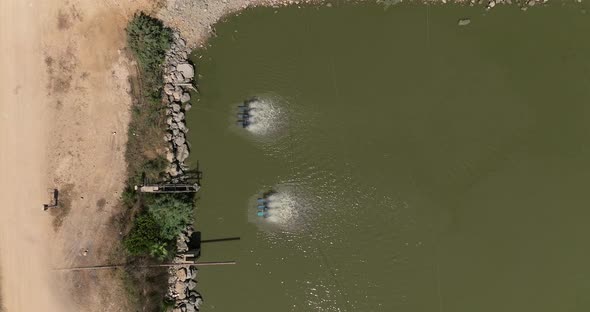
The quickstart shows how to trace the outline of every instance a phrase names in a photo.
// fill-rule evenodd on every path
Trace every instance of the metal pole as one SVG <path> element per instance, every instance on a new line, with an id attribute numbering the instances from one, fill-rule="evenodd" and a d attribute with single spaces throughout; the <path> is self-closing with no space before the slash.
<path id="1" fill-rule="evenodd" d="M 210 266 L 229 265 L 233 265 L 238 263 L 235 261 L 218 261 L 216 262 L 208 262 L 186 263 L 173 263 L 163 264 L 147 265 L 135 266 L 138 267 L 163 267 L 186 266 Z M 93 266 L 83 267 L 63 268 L 55 269 L 52 271 L 81 271 L 94 270 L 113 269 L 122 268 L 126 266 L 124 263 L 119 265 L 111 265 Z"/>

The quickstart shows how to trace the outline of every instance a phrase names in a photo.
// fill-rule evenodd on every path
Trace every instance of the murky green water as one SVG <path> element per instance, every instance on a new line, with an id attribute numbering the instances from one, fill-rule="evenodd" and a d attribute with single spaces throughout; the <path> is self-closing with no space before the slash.
<path id="1" fill-rule="evenodd" d="M 205 301 L 204 311 L 446 311 L 450 312 L 545 311 L 590 311 L 590 18 L 576 3 L 522 11 L 516 8 L 500 8 L 486 14 L 481 8 L 404 5 L 384 10 L 382 6 L 370 5 L 321 8 L 253 9 L 218 25 L 211 47 L 194 57 L 200 69 L 201 99 L 188 114 L 193 165 L 198 158 L 205 175 L 196 220 L 204 239 L 240 236 L 240 241 L 203 245 L 203 261 L 238 260 L 237 266 L 201 268 L 199 282 Z M 252 96 L 259 96 L 258 123 L 248 130 L 235 126 L 237 104 Z M 273 188 L 281 198 L 269 219 L 256 218 L 256 197 Z M 472 24 L 458 28 L 457 19 L 470 16 Z"/>

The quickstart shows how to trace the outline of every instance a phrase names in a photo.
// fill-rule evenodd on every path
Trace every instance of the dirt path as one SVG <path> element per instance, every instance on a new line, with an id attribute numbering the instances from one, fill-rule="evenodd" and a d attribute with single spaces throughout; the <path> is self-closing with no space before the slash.
<path id="1" fill-rule="evenodd" d="M 0 269 L 2 298 L 6 311 L 130 311 L 120 279 L 114 272 L 55 273 L 51 269 L 83 265 L 105 264 L 117 260 L 116 248 L 120 234 L 117 226 L 112 221 L 121 211 L 118 201 L 125 177 L 124 155 L 131 100 L 128 79 L 131 66 L 123 51 L 125 42 L 124 28 L 128 18 L 139 8 L 149 10 L 152 1 L 111 0 L 99 1 L 77 0 L 1 0 L 0 5 L 0 67 L 0 173 L 0 187 L 3 203 L 0 207 Z M 42 211 L 41 204 L 49 201 L 52 187 L 60 189 L 60 208 L 49 213 Z"/>
<path id="2" fill-rule="evenodd" d="M 47 261 L 50 250 L 50 244 L 46 244 L 49 227 L 47 216 L 42 214 L 41 207 L 46 181 L 45 147 L 46 143 L 47 110 L 44 104 L 44 75 L 38 72 L 44 67 L 41 51 L 41 36 L 43 13 L 44 8 L 39 5 L 17 0 L 2 0 L 0 4 L 0 41 L 3 47 L 0 53 L 0 65 L 2 69 L 0 76 L 0 144 L 0 186 L 3 202 L 0 208 L 0 265 L 3 269 L 2 276 L 3 304 L 8 311 L 68 311 L 66 301 L 57 290 L 51 287 L 51 278 L 49 270 L 51 263 Z"/>

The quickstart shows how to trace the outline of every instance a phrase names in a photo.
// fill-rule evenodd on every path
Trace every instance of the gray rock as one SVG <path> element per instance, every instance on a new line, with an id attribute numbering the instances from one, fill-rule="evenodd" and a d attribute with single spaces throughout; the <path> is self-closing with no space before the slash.
<path id="1" fill-rule="evenodd" d="M 185 126 L 184 122 L 181 121 L 177 123 L 178 127 L 178 129 L 184 133 L 187 133 L 189 129 Z"/>
<path id="2" fill-rule="evenodd" d="M 177 250 L 180 252 L 185 252 L 189 249 L 187 244 L 186 241 L 182 240 L 178 240 L 180 241 L 177 241 Z"/>
<path id="3" fill-rule="evenodd" d="M 179 268 L 176 272 L 176 277 L 177 277 L 179 281 L 185 281 L 187 276 L 187 272 L 186 268 Z"/>
<path id="4" fill-rule="evenodd" d="M 178 146 L 183 146 L 186 141 L 184 137 L 184 134 L 179 133 L 179 135 L 174 139 L 174 143 Z"/>
<path id="5" fill-rule="evenodd" d="M 180 112 L 181 108 L 181 106 L 179 104 L 175 103 L 171 105 L 172 110 L 177 113 Z"/>
<path id="6" fill-rule="evenodd" d="M 167 142 L 172 140 L 172 134 L 168 132 L 164 135 L 164 140 Z"/>
<path id="7" fill-rule="evenodd" d="M 187 63 L 185 63 L 177 65 L 177 71 L 181 72 L 184 78 L 189 79 L 195 78 L 194 77 L 194 69 L 192 65 Z"/>
<path id="8" fill-rule="evenodd" d="M 185 116 L 183 112 L 178 112 L 177 114 L 173 115 L 174 122 L 175 120 L 176 122 L 177 123 L 183 121 L 185 118 Z"/>
<path id="9" fill-rule="evenodd" d="M 463 18 L 458 21 L 458 26 L 466 26 L 470 24 L 471 22 L 472 21 L 468 18 Z"/>
<path id="10" fill-rule="evenodd" d="M 192 278 L 188 283 L 187 285 L 189 290 L 192 290 L 196 289 L 197 285 L 197 281 L 196 283 Z"/>
<path id="11" fill-rule="evenodd" d="M 181 103 L 185 103 L 190 101 L 191 98 L 189 93 L 188 92 L 184 92 L 181 97 L 180 99 Z"/>
<path id="12" fill-rule="evenodd" d="M 175 286 L 175 291 L 176 291 L 178 295 L 178 299 L 184 299 L 187 297 L 186 294 L 186 285 L 184 282 L 178 281 Z"/>
<path id="13" fill-rule="evenodd" d="M 173 98 L 175 102 L 180 100 L 181 94 L 182 96 L 182 91 L 174 91 L 172 97 L 173 95 Z"/>
<path id="14" fill-rule="evenodd" d="M 184 110 L 187 111 L 189 111 L 192 107 L 193 106 L 189 103 L 186 103 L 184 106 Z"/>
<path id="15" fill-rule="evenodd" d="M 186 312 L 196 312 L 197 310 L 196 306 L 192 304 L 188 303 L 186 306 Z"/>
<path id="16" fill-rule="evenodd" d="M 174 137 L 178 136 L 180 132 L 180 130 L 178 129 L 172 129 L 172 133 Z"/>
<path id="17" fill-rule="evenodd" d="M 193 277 L 192 278 L 190 270 L 187 270 L 187 276 L 185 280 L 185 281 L 187 284 L 187 290 L 188 288 L 188 283 Z"/>
<path id="18" fill-rule="evenodd" d="M 171 117 L 167 117 L 166 122 L 169 126 L 170 125 L 173 123 L 173 118 Z"/>
<path id="19" fill-rule="evenodd" d="M 184 73 L 178 72 L 177 71 L 174 75 L 174 81 L 178 83 L 181 83 L 185 81 L 185 78 L 183 74 Z"/>
<path id="20" fill-rule="evenodd" d="M 195 277 L 196 278 L 198 270 L 197 269 L 195 266 L 190 266 L 189 268 L 190 274 L 194 280 Z"/>
<path id="21" fill-rule="evenodd" d="M 179 126 L 176 121 L 172 121 L 174 122 L 168 127 L 172 130 L 179 129 Z"/>
<path id="22" fill-rule="evenodd" d="M 171 84 L 167 83 L 166 85 L 165 83 L 164 90 L 165 94 L 170 95 L 172 95 L 172 93 L 174 90 L 174 86 Z"/>
<path id="23" fill-rule="evenodd" d="M 187 145 L 186 144 L 182 144 L 178 146 L 176 152 L 176 159 L 180 162 L 182 163 L 188 158 L 189 154 L 189 150 Z M 192 271 L 190 275 L 192 276 Z"/>
<path id="24" fill-rule="evenodd" d="M 203 302 L 202 298 L 200 297 L 199 296 L 196 300 L 195 305 L 196 309 L 199 310 Z"/>

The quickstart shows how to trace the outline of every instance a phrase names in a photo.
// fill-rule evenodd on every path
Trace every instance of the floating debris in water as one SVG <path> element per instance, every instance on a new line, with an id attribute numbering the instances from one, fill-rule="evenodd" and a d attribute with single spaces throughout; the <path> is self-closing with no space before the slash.
<path id="1" fill-rule="evenodd" d="M 463 18 L 458 20 L 458 26 L 466 26 L 470 24 L 471 22 L 472 21 L 468 18 Z"/>

